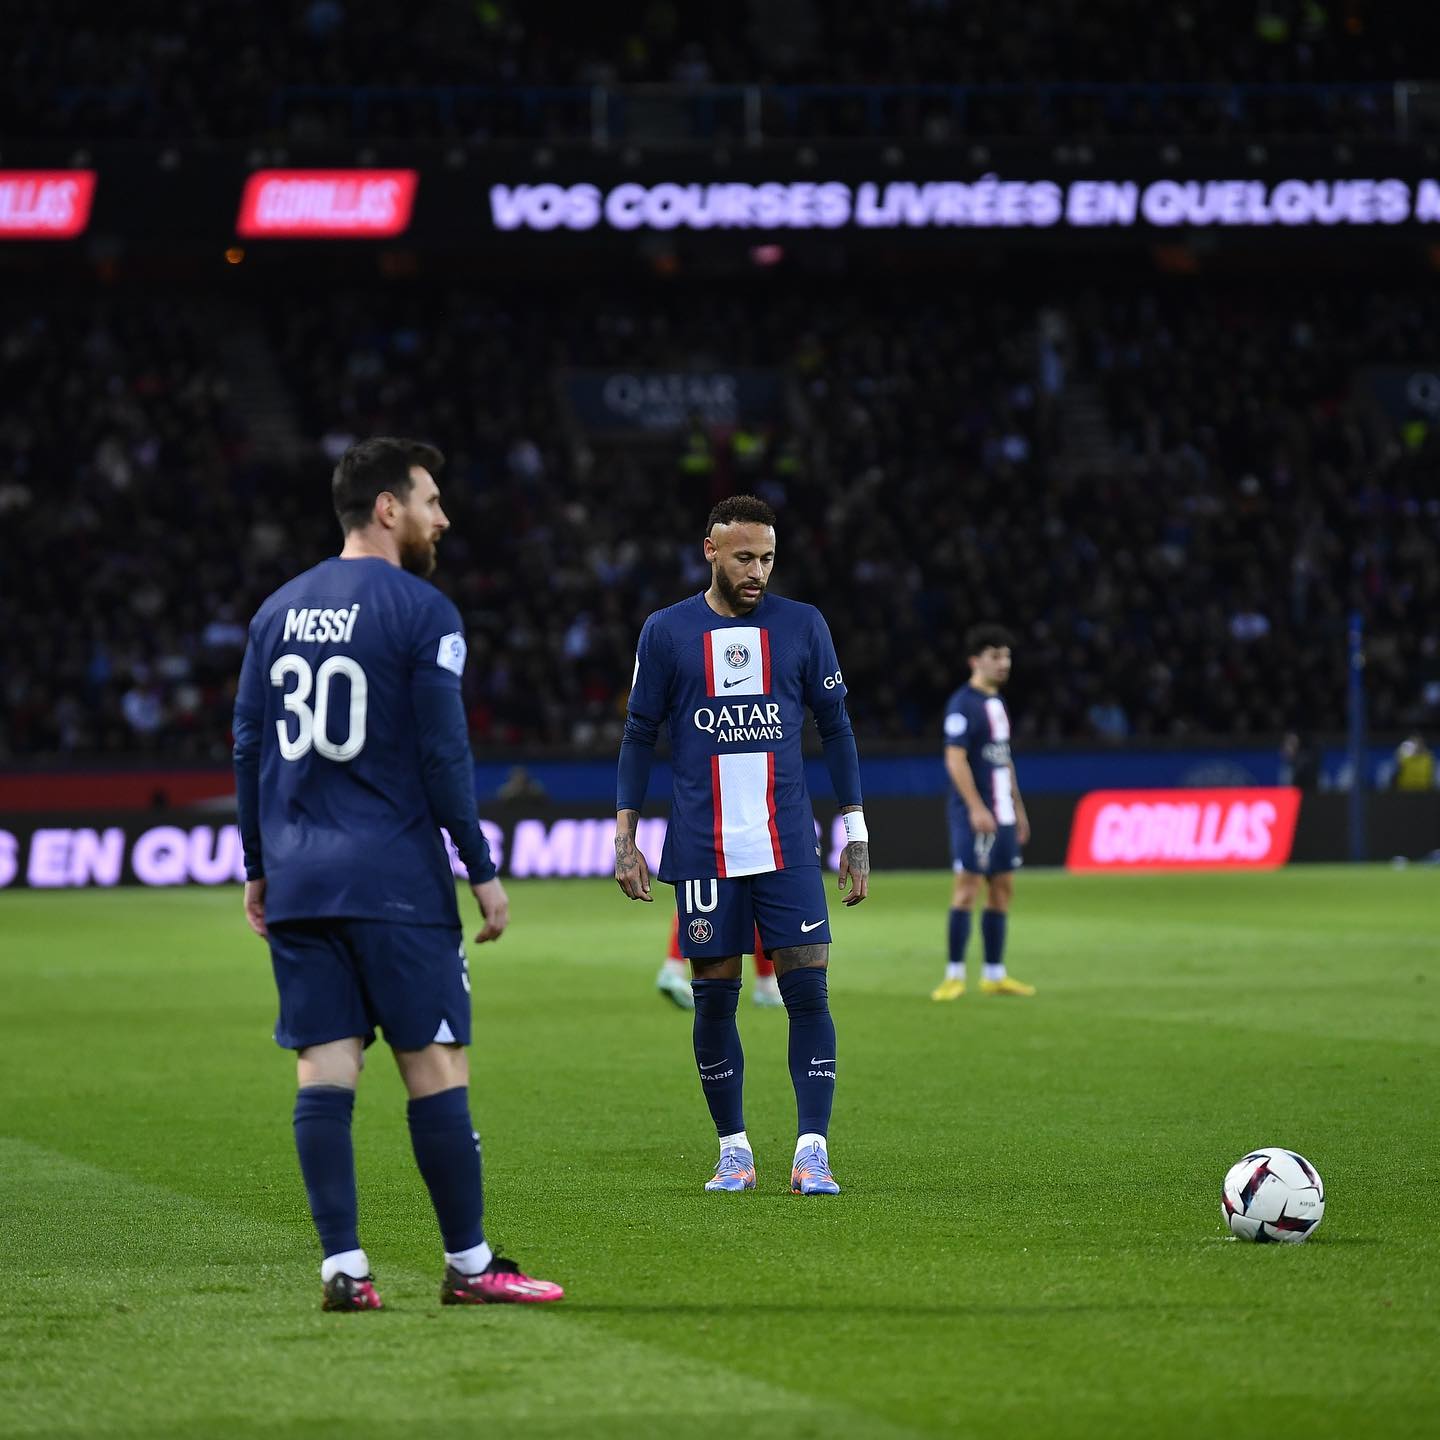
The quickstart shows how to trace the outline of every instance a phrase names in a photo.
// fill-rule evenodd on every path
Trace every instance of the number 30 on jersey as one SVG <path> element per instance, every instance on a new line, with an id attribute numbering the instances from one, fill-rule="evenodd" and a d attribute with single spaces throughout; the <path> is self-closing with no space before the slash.
<path id="1" fill-rule="evenodd" d="M 285 761 L 297 761 L 312 749 L 323 758 L 341 763 L 355 759 L 365 745 L 368 686 L 363 668 L 347 655 L 331 655 L 314 672 L 305 657 L 291 653 L 279 657 L 270 669 L 270 684 L 282 688 L 284 709 L 295 717 L 296 733 L 292 739 L 287 719 L 281 718 L 276 723 L 280 752 Z M 348 729 L 342 742 L 330 738 L 332 686 L 336 675 L 345 677 L 349 683 Z M 295 689 L 286 690 L 287 678 L 295 676 Z M 313 707 L 309 704 L 312 688 L 316 694 Z"/>

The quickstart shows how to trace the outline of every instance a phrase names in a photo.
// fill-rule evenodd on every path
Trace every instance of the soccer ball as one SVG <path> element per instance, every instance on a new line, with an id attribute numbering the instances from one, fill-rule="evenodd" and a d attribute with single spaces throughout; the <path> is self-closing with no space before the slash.
<path id="1" fill-rule="evenodd" d="M 1325 1209 L 1324 1186 L 1320 1176 L 1308 1160 L 1293 1151 L 1278 1147 L 1266 1147 L 1247 1154 L 1226 1173 L 1222 1188 L 1222 1213 L 1233 1235 L 1259 1243 L 1304 1241 L 1318 1227 Z"/>

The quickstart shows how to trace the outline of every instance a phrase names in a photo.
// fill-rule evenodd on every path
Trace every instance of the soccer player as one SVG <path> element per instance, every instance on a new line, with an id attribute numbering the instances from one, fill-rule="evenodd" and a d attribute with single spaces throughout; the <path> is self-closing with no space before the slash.
<path id="1" fill-rule="evenodd" d="M 648 617 L 641 633 L 618 769 L 615 879 L 631 900 L 652 901 L 649 866 L 634 841 L 660 724 L 670 729 L 674 800 L 658 877 L 675 887 L 682 948 L 694 971 L 694 1049 L 701 1082 L 719 1138 L 719 1162 L 706 1190 L 741 1191 L 756 1187 L 755 1163 L 743 1116 L 743 1058 L 736 1022 L 742 955 L 756 929 L 775 966 L 789 1021 L 789 1066 L 797 1102 L 798 1135 L 791 1174 L 791 1190 L 806 1195 L 839 1193 L 828 1159 L 828 1132 L 836 1075 L 835 1031 L 828 1004 L 827 972 L 830 931 L 815 825 L 804 774 L 800 736 L 807 704 L 814 715 L 847 833 L 837 879 L 847 907 L 867 898 L 870 864 L 855 741 L 844 703 L 846 691 L 828 626 L 815 608 L 766 593 L 775 557 L 775 517 L 767 503 L 749 495 L 722 500 L 710 513 L 702 546 L 713 575 L 708 590 Z"/>
<path id="2" fill-rule="evenodd" d="M 483 1233 L 480 1152 L 468 1109 L 469 982 L 453 881 L 440 826 L 446 827 L 465 866 L 484 922 L 476 942 L 499 940 L 508 922 L 508 900 L 477 822 L 467 728 L 460 689 L 466 651 L 459 611 L 425 579 L 436 567 L 436 544 L 448 527 L 434 475 L 443 461 L 436 449 L 411 441 L 375 437 L 349 448 L 335 468 L 331 493 L 344 536 L 343 550 L 281 587 L 262 604 L 251 623 L 233 718 L 238 815 L 245 856 L 244 910 L 251 928 L 269 943 L 280 1003 L 275 1042 L 298 1053 L 293 1135 L 322 1254 L 323 1309 L 341 1311 L 382 1308 L 358 1234 L 351 1117 L 365 1050 L 382 1028 L 409 1094 L 408 1119 L 415 1159 L 430 1193 L 444 1241 L 444 1304 L 558 1301 L 561 1287 L 529 1277 L 493 1252 Z"/>
<path id="3" fill-rule="evenodd" d="M 672 918 L 668 952 L 655 981 L 658 991 L 680 1009 L 692 1011 L 695 1007 L 688 969 L 680 947 L 678 912 Z M 757 930 L 754 937 L 754 955 L 755 982 L 752 991 L 753 1004 L 762 1008 L 781 1008 L 784 1004 L 776 978 L 774 964 L 766 954 Z"/>
<path id="4" fill-rule="evenodd" d="M 931 993 L 934 1001 L 952 1001 L 965 994 L 965 955 L 970 933 L 973 908 L 983 882 L 987 889 L 987 904 L 980 921 L 985 958 L 981 994 L 1031 997 L 1036 989 L 1008 975 L 1004 960 L 1008 915 L 1013 893 L 1013 872 L 1023 864 L 1021 849 L 1029 840 L 1030 828 L 1011 754 L 1009 718 L 1000 692 L 1010 675 L 1012 642 L 1008 632 L 996 624 L 972 626 L 965 639 L 971 679 L 948 699 L 944 721 L 945 763 L 951 783 L 948 805 L 954 875 L 954 884 L 949 921 L 949 957 L 944 981 Z"/>

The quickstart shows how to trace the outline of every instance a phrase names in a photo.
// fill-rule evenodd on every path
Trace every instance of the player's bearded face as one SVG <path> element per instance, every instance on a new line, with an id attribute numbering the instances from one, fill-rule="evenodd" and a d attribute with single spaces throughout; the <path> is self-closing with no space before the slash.
<path id="1" fill-rule="evenodd" d="M 400 509 L 396 540 L 401 566 L 408 572 L 427 579 L 434 571 L 437 563 L 436 542 L 449 524 L 439 504 L 438 490 L 428 472 L 411 472 L 415 483 Z"/>
<path id="2" fill-rule="evenodd" d="M 435 570 L 437 562 L 436 545 L 433 539 L 430 525 L 417 519 L 407 509 L 398 543 L 400 562 L 405 570 L 423 578 L 430 576 Z"/>
<path id="3" fill-rule="evenodd" d="M 745 614 L 755 609 L 764 595 L 774 563 L 774 532 L 768 525 L 734 524 L 724 528 L 714 546 L 713 560 L 715 589 L 726 605 L 737 614 Z"/>

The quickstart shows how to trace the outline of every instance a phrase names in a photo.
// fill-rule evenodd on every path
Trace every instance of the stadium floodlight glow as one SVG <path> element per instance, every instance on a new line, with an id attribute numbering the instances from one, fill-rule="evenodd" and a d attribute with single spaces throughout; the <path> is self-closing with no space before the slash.
<path id="1" fill-rule="evenodd" d="M 90 221 L 97 176 L 94 169 L 69 169 L 65 170 L 0 170 L 0 239 L 70 239 L 84 233 Z"/>
<path id="2" fill-rule="evenodd" d="M 391 238 L 405 233 L 410 225 L 419 177 L 415 169 L 271 169 L 255 171 L 247 178 L 236 222 L 236 234 L 243 238 Z"/>

